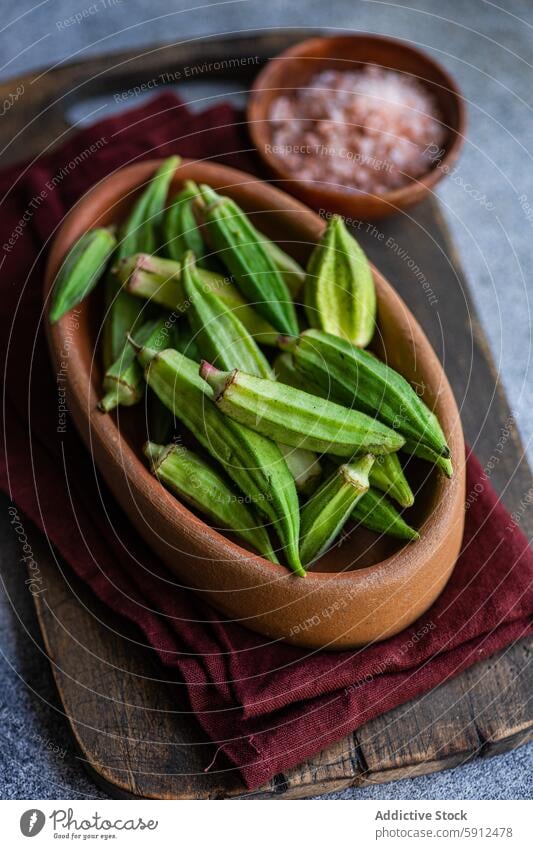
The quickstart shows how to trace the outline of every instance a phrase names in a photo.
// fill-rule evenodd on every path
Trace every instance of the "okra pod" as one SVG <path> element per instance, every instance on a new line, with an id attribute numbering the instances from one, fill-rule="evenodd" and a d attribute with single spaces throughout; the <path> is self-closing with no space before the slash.
<path id="1" fill-rule="evenodd" d="M 259 511 L 271 521 L 284 549 L 287 564 L 300 576 L 306 575 L 300 563 L 298 550 L 300 519 L 298 498 L 294 481 L 279 448 L 271 441 L 223 415 L 212 401 L 212 391 L 198 373 L 198 364 L 176 351 L 168 350 L 157 353 L 147 348 L 141 348 L 138 353 L 138 360 L 144 368 L 146 381 L 159 398 L 194 435 L 209 454 L 219 462 L 243 494 L 251 499 Z"/>
<path id="2" fill-rule="evenodd" d="M 167 194 L 173 175 L 180 162 L 180 157 L 174 156 L 164 160 L 134 204 L 129 214 L 119 230 L 119 241 L 113 259 L 115 266 L 124 258 L 140 252 L 155 253 L 161 244 L 160 227 L 163 216 Z M 140 312 L 139 303 L 128 293 L 122 290 L 112 273 L 106 280 L 106 312 L 103 331 L 103 356 L 105 369 L 110 368 L 123 351 L 125 334 L 131 329 Z"/>
<path id="3" fill-rule="evenodd" d="M 138 318 L 140 312 L 138 300 L 122 290 L 120 285 L 114 274 L 110 272 L 105 279 L 105 314 L 102 335 L 102 349 L 104 369 L 110 368 L 123 351 L 126 335 L 134 325 Z"/>
<path id="4" fill-rule="evenodd" d="M 417 540 L 420 536 L 416 530 L 407 524 L 401 515 L 383 493 L 371 487 L 368 490 L 352 509 L 351 518 L 359 524 L 377 533 L 389 535 L 398 538 L 408 540 Z"/>
<path id="5" fill-rule="evenodd" d="M 347 464 L 341 465 L 310 498 L 303 508 L 301 516 L 300 555 L 302 563 L 306 565 L 321 556 L 334 541 L 344 526 L 357 502 L 369 488 L 368 476 L 374 460 L 373 455 L 366 455 Z"/>
<path id="6" fill-rule="evenodd" d="M 238 361 L 246 372 L 260 377 L 272 378 L 272 371 L 270 365 L 254 340 L 237 316 L 218 296 L 204 286 L 198 271 L 193 253 L 189 252 L 185 255 L 182 269 L 183 283 L 188 304 L 187 317 L 197 345 L 202 357 L 214 361 L 223 368 L 232 368 Z"/>
<path id="7" fill-rule="evenodd" d="M 62 264 L 54 280 L 49 318 L 51 323 L 58 321 L 63 315 L 77 305 L 93 290 L 103 273 L 107 263 L 116 245 L 116 238 L 112 230 L 108 228 L 96 228 L 85 233 L 79 238 L 69 251 Z"/>
<path id="8" fill-rule="evenodd" d="M 232 419 L 273 440 L 297 447 L 344 457 L 349 457 L 356 453 L 382 454 L 396 451 L 405 443 L 402 436 L 369 416 L 275 381 L 254 377 L 236 369 L 226 373 L 203 361 L 200 373 L 215 392 L 214 400 L 219 410 Z"/>
<path id="9" fill-rule="evenodd" d="M 324 331 L 312 329 L 304 331 L 298 338 L 280 337 L 279 343 L 280 349 L 291 351 L 295 368 L 307 378 L 315 381 L 318 391 L 340 404 L 356 408 L 376 416 L 406 439 L 416 442 L 445 457 L 450 456 L 444 435 L 436 417 L 418 396 L 407 381 L 399 373 L 367 352 L 348 342 Z"/>
<path id="10" fill-rule="evenodd" d="M 140 400 L 144 393 L 144 383 L 142 371 L 136 358 L 134 350 L 125 337 L 122 353 L 105 373 L 103 384 L 104 396 L 99 403 L 99 409 L 103 412 L 109 412 L 117 406 L 132 406 Z M 133 334 L 138 345 L 146 345 L 155 350 L 162 349 L 168 345 L 168 336 L 165 325 L 165 318 L 146 322 Z"/>
<path id="11" fill-rule="evenodd" d="M 301 448 L 295 448 L 282 443 L 278 443 L 281 452 L 285 459 L 290 472 L 294 479 L 297 491 L 305 495 L 309 495 L 314 492 L 320 480 L 322 473 L 321 465 L 319 460 L 315 453 Z"/>
<path id="12" fill-rule="evenodd" d="M 217 194 L 210 186 L 201 185 L 202 213 L 209 237 L 224 264 L 228 268 L 241 292 L 260 314 L 281 333 L 297 334 L 298 326 L 294 304 L 286 284 L 268 251 L 263 244 L 263 238 L 253 226 L 246 215 L 232 199 Z"/>
<path id="13" fill-rule="evenodd" d="M 150 463 L 152 473 L 166 486 L 200 512 L 219 525 L 216 529 L 223 532 L 232 531 L 265 557 L 273 562 L 279 562 L 272 548 L 266 529 L 259 522 L 242 498 L 222 476 L 198 455 L 184 446 L 173 444 L 165 447 L 148 441 L 144 447 L 144 452 Z"/>
<path id="14" fill-rule="evenodd" d="M 314 382 L 306 377 L 295 368 L 292 357 L 287 351 L 278 355 L 273 364 L 274 373 L 277 380 L 281 383 L 306 392 L 310 394 L 317 394 Z"/>
<path id="15" fill-rule="evenodd" d="M 396 501 L 403 507 L 410 507 L 414 502 L 414 495 L 404 473 L 397 454 L 394 453 L 378 457 L 372 468 L 370 475 L 370 482 L 372 486 L 384 492 Z"/>
<path id="16" fill-rule="evenodd" d="M 181 160 L 179 156 L 173 156 L 164 160 L 142 193 L 136 201 L 130 213 L 120 230 L 120 239 L 116 259 L 118 260 L 139 252 L 154 253 L 159 249 L 162 241 L 160 231 L 163 218 L 168 190 L 173 176 Z"/>
<path id="17" fill-rule="evenodd" d="M 176 426 L 175 418 L 172 412 L 166 407 L 162 403 L 157 395 L 147 386 L 146 418 L 147 416 L 147 433 L 149 441 L 159 444 L 165 444 L 173 439 Z"/>
<path id="18" fill-rule="evenodd" d="M 313 252 L 308 263 L 304 295 L 307 318 L 311 326 L 341 337 L 358 346 L 365 347 L 371 340 L 374 332 L 376 311 L 376 295 L 371 267 L 365 254 L 355 239 L 347 230 L 342 218 L 335 216 L 330 219 L 322 237 Z"/>
<path id="19" fill-rule="evenodd" d="M 163 215 L 163 234 L 164 240 L 163 251 L 172 260 L 181 261 L 188 251 L 192 251 L 198 259 L 203 258 L 205 251 L 205 243 L 195 217 L 193 207 L 193 201 L 198 195 L 198 188 L 194 182 L 186 181 L 183 188 L 173 199 Z"/>
<path id="20" fill-rule="evenodd" d="M 187 312 L 188 302 L 184 291 L 182 275 L 183 268 L 182 263 L 145 254 L 139 254 L 121 261 L 116 268 L 117 275 L 128 293 L 154 302 L 174 311 Z M 198 275 L 204 287 L 214 293 L 230 309 L 234 312 L 250 334 L 262 344 L 272 346 L 277 345 L 278 333 L 245 300 L 229 278 L 208 270 L 197 268 Z"/>
<path id="21" fill-rule="evenodd" d="M 299 263 L 272 241 L 257 231 L 257 240 L 262 240 L 264 247 L 278 270 L 287 287 L 292 298 L 295 299 L 299 294 L 302 288 L 306 278 L 306 273 Z"/>
<path id="22" fill-rule="evenodd" d="M 450 458 L 446 458 L 420 443 L 410 440 L 406 440 L 405 444 L 402 449 L 404 453 L 415 456 L 419 458 L 427 461 L 435 465 L 450 479 L 453 475 L 453 466 Z"/>
<path id="23" fill-rule="evenodd" d="M 187 314 L 202 356 L 216 363 L 223 368 L 230 369 L 239 364 L 247 373 L 269 379 L 273 378 L 273 372 L 268 362 L 247 330 L 234 313 L 213 293 L 203 287 L 198 277 L 193 255 L 188 253 L 184 259 L 183 272 L 183 282 L 189 306 Z M 280 449 L 294 478 L 298 492 L 304 492 L 313 486 L 313 482 L 320 473 L 320 465 L 315 455 L 311 452 L 279 444 Z"/>

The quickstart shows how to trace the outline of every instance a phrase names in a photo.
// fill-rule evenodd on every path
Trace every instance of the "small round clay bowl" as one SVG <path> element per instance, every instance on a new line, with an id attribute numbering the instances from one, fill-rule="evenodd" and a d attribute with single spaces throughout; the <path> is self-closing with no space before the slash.
<path id="1" fill-rule="evenodd" d="M 301 199 L 317 210 L 321 209 L 357 219 L 375 219 L 387 216 L 415 204 L 430 192 L 456 161 L 463 142 L 465 130 L 465 112 L 463 99 L 455 83 L 443 67 L 427 55 L 405 42 L 377 35 L 355 35 L 314 38 L 301 42 L 270 61 L 258 75 L 253 85 L 247 108 L 247 116 L 250 135 L 259 154 L 278 181 L 283 181 L 282 188 Z M 374 64 L 387 68 L 412 74 L 433 94 L 446 130 L 446 139 L 442 147 L 445 152 L 437 158 L 426 174 L 403 187 L 380 195 L 356 192 L 334 186 L 330 183 L 299 180 L 286 168 L 283 158 L 272 151 L 272 126 L 269 119 L 272 102 L 282 94 L 305 87 L 313 75 L 324 70 L 354 71 L 367 64 Z"/>
<path id="2" fill-rule="evenodd" d="M 117 415 L 101 414 L 97 409 L 102 377 L 96 342 L 102 313 L 98 289 L 81 305 L 74 330 L 68 314 L 47 330 L 54 366 L 64 363 L 64 351 L 68 349 L 67 392 L 69 410 L 104 479 L 136 529 L 168 568 L 178 585 L 194 588 L 223 613 L 268 637 L 310 647 L 348 648 L 387 638 L 419 618 L 441 592 L 453 569 L 461 543 L 464 518 L 464 447 L 459 415 L 451 390 L 436 356 L 416 320 L 383 276 L 374 268 L 379 304 L 379 333 L 389 363 L 424 389 L 424 398 L 436 410 L 446 434 L 455 464 L 455 474 L 450 482 L 423 463 L 421 490 L 414 519 L 422 534 L 419 542 L 404 544 L 356 529 L 346 541 L 319 561 L 305 579 L 242 548 L 238 543 L 218 532 L 166 491 L 150 473 L 141 452 L 145 434 L 144 407 L 117 410 Z M 185 178 L 207 183 L 234 198 L 252 216 L 257 226 L 303 262 L 324 229 L 323 221 L 300 203 L 270 185 L 247 174 L 215 164 L 186 162 L 177 170 L 171 190 L 177 190 Z M 159 163 L 152 161 L 124 168 L 98 184 L 69 212 L 52 246 L 46 274 L 45 298 L 61 261 L 70 246 L 89 227 L 121 221 L 138 190 L 150 178 Z"/>

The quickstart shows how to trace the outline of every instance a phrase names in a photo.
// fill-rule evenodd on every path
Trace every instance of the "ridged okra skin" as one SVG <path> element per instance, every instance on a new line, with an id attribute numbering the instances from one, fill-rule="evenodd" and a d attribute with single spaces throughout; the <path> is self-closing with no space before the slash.
<path id="1" fill-rule="evenodd" d="M 202 279 L 198 271 L 193 253 L 189 252 L 184 256 L 183 271 L 183 283 L 188 304 L 187 317 L 201 356 L 215 362 L 223 368 L 231 368 L 238 363 L 248 373 L 268 379 L 272 377 L 272 371 L 269 363 L 250 334 L 234 312 L 215 294 L 203 285 Z"/>
<path id="2" fill-rule="evenodd" d="M 106 371 L 103 382 L 103 389 L 105 394 L 99 403 L 99 409 L 103 412 L 109 412 L 118 405 L 131 406 L 140 401 L 144 394 L 145 385 L 142 370 L 136 358 L 135 352 L 128 340 L 124 338 L 123 349 L 119 357 Z M 157 350 L 167 347 L 169 340 L 169 334 L 164 317 L 146 322 L 133 332 L 134 337 L 138 345 L 147 345 L 150 349 Z"/>
<path id="3" fill-rule="evenodd" d="M 49 318 L 51 323 L 58 321 L 62 316 L 76 306 L 93 290 L 103 273 L 116 245 L 116 238 L 112 230 L 108 228 L 96 228 L 83 234 L 70 249 L 57 274 L 53 285 Z"/>
<path id="4" fill-rule="evenodd" d="M 208 186 L 201 185 L 200 190 L 202 201 L 202 215 L 205 222 L 210 240 L 217 251 L 221 260 L 232 275 L 237 285 L 247 299 L 262 316 L 280 333 L 294 334 L 298 332 L 298 325 L 294 305 L 286 284 L 270 254 L 263 244 L 263 238 L 253 226 L 243 211 L 230 198 L 221 196 Z"/>
<path id="5" fill-rule="evenodd" d="M 301 448 L 297 448 L 280 443 L 277 443 L 279 448 L 287 463 L 287 465 L 296 485 L 297 491 L 303 495 L 309 495 L 314 492 L 320 480 L 322 473 L 322 468 L 319 459 L 315 453 Z"/>
<path id="6" fill-rule="evenodd" d="M 404 443 L 403 437 L 371 417 L 286 385 L 245 374 L 239 370 L 224 373 L 204 361 L 201 374 L 215 392 L 215 404 L 226 416 L 273 440 L 309 450 L 344 457 L 365 453 L 381 454 L 397 451 Z"/>
<path id="7" fill-rule="evenodd" d="M 148 441 L 144 447 L 144 452 L 150 463 L 153 474 L 171 490 L 200 512 L 215 522 L 221 532 L 232 531 L 265 557 L 273 562 L 278 562 L 270 542 L 267 531 L 229 482 L 197 454 L 184 446 L 173 444 L 165 447 Z"/>
<path id="8" fill-rule="evenodd" d="M 304 270 L 296 260 L 295 260 L 275 243 L 263 235 L 258 233 L 258 239 L 261 239 L 266 250 L 279 272 L 287 287 L 292 298 L 296 299 L 300 293 L 304 284 L 306 275 Z"/>
<path id="9" fill-rule="evenodd" d="M 376 459 L 370 474 L 370 481 L 371 485 L 387 494 L 396 501 L 403 507 L 410 507 L 414 502 L 414 495 L 404 473 L 397 454 L 388 454 Z"/>
<path id="10" fill-rule="evenodd" d="M 113 258 L 115 268 L 125 258 L 140 252 L 155 253 L 161 244 L 162 239 L 160 230 L 169 186 L 176 169 L 180 162 L 180 157 L 174 156 L 165 160 L 157 170 L 144 190 L 135 202 L 128 216 L 120 228 L 118 243 Z M 106 311 L 103 330 L 103 354 L 104 368 L 108 369 L 116 360 L 123 350 L 125 335 L 130 330 L 139 314 L 140 310 L 138 301 L 123 289 L 114 274 L 109 274 L 106 280 Z"/>
<path id="11" fill-rule="evenodd" d="M 446 458 L 419 442 L 407 439 L 402 449 L 403 453 L 417 457 L 435 465 L 450 479 L 453 475 L 453 465 L 450 458 Z"/>
<path id="12" fill-rule="evenodd" d="M 371 487 L 355 505 L 352 510 L 351 517 L 354 521 L 377 533 L 389 535 L 397 538 L 412 541 L 419 539 L 419 533 L 407 523 L 386 496 L 380 491 Z"/>
<path id="13" fill-rule="evenodd" d="M 449 449 L 438 420 L 401 375 L 369 353 L 336 336 L 319 330 L 305 330 L 297 339 L 279 339 L 280 348 L 291 351 L 295 368 L 307 378 L 315 381 L 321 392 L 338 403 L 357 408 L 371 415 L 375 415 L 405 438 L 420 444 L 445 457 L 449 457 Z"/>
<path id="14" fill-rule="evenodd" d="M 241 491 L 252 500 L 258 510 L 271 521 L 282 544 L 287 565 L 299 576 L 306 575 L 300 563 L 298 550 L 300 519 L 298 498 L 294 481 L 278 448 L 273 442 L 224 416 L 212 401 L 212 391 L 198 373 L 198 364 L 174 350 L 165 350 L 158 354 L 145 348 L 138 352 L 139 361 L 145 368 L 145 380 L 159 398 L 194 435 L 209 454 L 218 461 Z"/>
<path id="15" fill-rule="evenodd" d="M 205 250 L 205 244 L 194 214 L 193 203 L 198 194 L 198 188 L 194 182 L 186 181 L 182 190 L 174 197 L 164 213 L 162 228 L 163 232 L 163 253 L 171 259 L 180 262 L 188 251 L 192 251 L 198 259 L 204 256 Z"/>
<path id="16" fill-rule="evenodd" d="M 204 287 L 198 274 L 193 255 L 188 253 L 184 258 L 183 271 L 183 281 L 189 307 L 187 315 L 196 342 L 203 358 L 209 359 L 225 370 L 238 366 L 248 373 L 266 379 L 273 379 L 274 375 L 269 363 L 251 335 L 237 317 L 235 312 L 227 306 L 213 293 Z M 286 446 L 280 443 L 279 446 L 297 486 L 298 492 L 306 493 L 313 487 L 315 478 L 320 476 L 320 465 L 315 455 L 302 449 Z"/>
<path id="17" fill-rule="evenodd" d="M 131 211 L 120 230 L 119 244 L 116 259 L 118 260 L 139 252 L 156 253 L 162 242 L 161 227 L 165 210 L 165 205 L 169 187 L 173 176 L 180 162 L 180 157 L 172 156 L 165 160 L 157 170 L 146 187 L 135 202 Z"/>
<path id="18" fill-rule="evenodd" d="M 183 284 L 183 263 L 146 254 L 138 254 L 121 261 L 117 266 L 116 273 L 126 292 L 138 298 L 150 300 L 173 311 L 187 313 L 188 303 Z M 278 332 L 247 303 L 239 291 L 229 278 L 207 269 L 197 268 L 197 272 L 204 288 L 211 291 L 231 309 L 255 339 L 264 345 L 277 346 Z"/>
<path id="19" fill-rule="evenodd" d="M 339 336 L 360 347 L 368 345 L 374 335 L 376 311 L 376 295 L 371 268 L 366 256 L 353 236 L 348 231 L 341 217 L 335 216 L 328 222 L 326 231 L 312 253 L 308 265 L 304 293 L 307 318 L 311 326 Z"/>
<path id="20" fill-rule="evenodd" d="M 296 370 L 291 354 L 287 352 L 282 352 L 276 358 L 273 363 L 274 373 L 279 382 L 306 392 L 310 394 L 317 394 L 326 397 L 320 393 L 315 391 L 315 383 L 310 379 L 306 379 L 301 372 Z"/>
<path id="21" fill-rule="evenodd" d="M 344 526 L 357 502 L 369 488 L 368 476 L 374 460 L 373 455 L 366 455 L 336 469 L 324 483 L 311 497 L 302 509 L 300 555 L 303 564 L 307 565 L 322 555 L 335 540 Z"/>

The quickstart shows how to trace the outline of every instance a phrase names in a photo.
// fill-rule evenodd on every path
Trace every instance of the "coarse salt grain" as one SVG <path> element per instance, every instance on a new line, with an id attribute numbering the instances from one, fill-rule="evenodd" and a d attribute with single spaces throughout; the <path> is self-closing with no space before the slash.
<path id="1" fill-rule="evenodd" d="M 443 145 L 446 133 L 433 97 L 428 90 L 411 75 L 367 64 L 359 71 L 324 71 L 314 76 L 307 87 L 273 100 L 269 117 L 272 125 L 271 143 L 274 153 L 282 158 L 288 170 L 301 180 L 333 183 L 337 188 L 381 194 L 406 185 L 413 178 L 421 177 L 431 166 L 431 152 Z"/>

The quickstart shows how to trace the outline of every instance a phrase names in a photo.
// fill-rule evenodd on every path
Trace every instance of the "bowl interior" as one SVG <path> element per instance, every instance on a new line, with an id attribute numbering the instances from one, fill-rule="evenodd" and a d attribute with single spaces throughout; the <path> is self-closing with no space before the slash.
<path id="1" fill-rule="evenodd" d="M 280 211 L 267 204 L 259 204 L 253 185 L 231 184 L 222 186 L 212 181 L 212 185 L 230 195 L 251 215 L 257 228 L 276 241 L 301 262 L 305 262 L 314 244 L 314 240 L 302 238 L 302 215 L 292 210 Z M 425 374 L 423 358 L 416 357 L 412 333 L 406 331 L 399 315 L 380 302 L 374 350 L 411 380 L 415 380 L 423 386 L 426 399 L 431 404 L 438 400 L 439 388 L 431 373 Z M 313 572 L 345 572 L 370 566 L 389 558 L 407 544 L 398 539 L 378 535 L 349 523 L 344 532 L 342 545 L 335 546 L 311 567 Z M 103 311 L 103 297 L 98 287 L 81 307 L 78 319 L 80 328 L 79 338 L 85 340 L 80 349 L 81 360 L 96 398 L 100 397 L 102 374 L 100 357 L 92 352 L 98 350 Z M 406 473 L 417 496 L 416 506 L 405 512 L 405 519 L 419 529 L 429 521 L 443 493 L 445 484 L 441 476 L 428 464 L 409 458 L 406 464 Z M 146 406 L 142 403 L 133 408 L 119 408 L 112 414 L 124 440 L 144 469 L 146 464 L 141 450 L 146 437 Z M 88 226 L 117 223 L 121 221 L 136 197 L 137 189 L 125 198 L 112 196 L 107 203 L 98 205 L 98 214 Z M 189 164 L 178 170 L 171 191 L 178 191 L 185 179 L 209 179 L 197 172 L 197 168 L 207 168 L 198 164 Z M 188 509 L 175 499 L 176 516 L 182 521 L 187 521 Z M 323 224 L 311 215 L 317 238 Z M 386 285 L 377 274 L 378 297 L 381 287 Z M 194 435 L 186 435 L 186 439 L 194 441 Z M 187 321 L 185 315 L 178 320 Z M 73 233 L 71 241 L 78 236 Z"/>
<path id="2" fill-rule="evenodd" d="M 444 152 L 428 170 L 428 174 L 435 170 L 437 164 L 461 145 L 464 128 L 464 115 L 462 101 L 456 86 L 447 72 L 429 57 L 406 43 L 380 36 L 356 35 L 311 39 L 297 45 L 271 61 L 257 77 L 249 106 L 250 131 L 260 153 L 273 169 L 287 178 L 294 180 L 294 174 L 286 170 L 282 158 L 264 149 L 271 141 L 271 126 L 269 117 L 272 104 L 280 95 L 306 86 L 313 75 L 324 70 L 354 71 L 368 64 L 374 64 L 390 69 L 411 74 L 430 91 L 436 102 L 446 134 L 442 148 Z M 382 195 L 393 195 L 406 187 Z M 339 190 L 332 186 L 327 187 L 332 193 Z"/>

